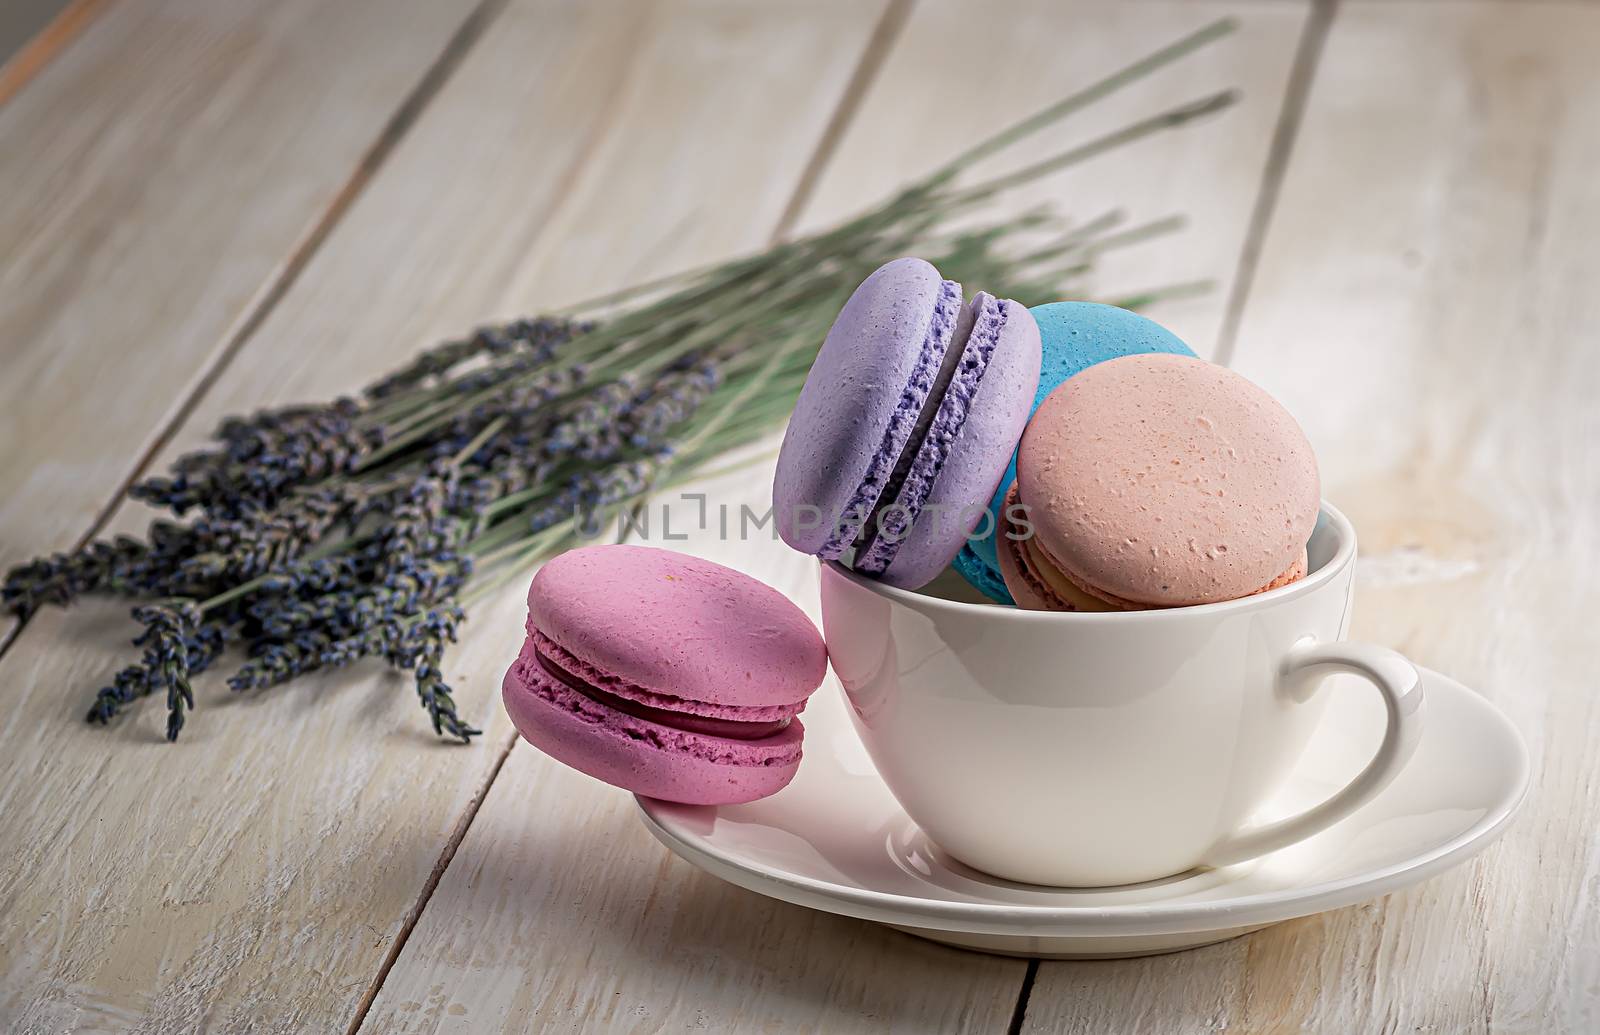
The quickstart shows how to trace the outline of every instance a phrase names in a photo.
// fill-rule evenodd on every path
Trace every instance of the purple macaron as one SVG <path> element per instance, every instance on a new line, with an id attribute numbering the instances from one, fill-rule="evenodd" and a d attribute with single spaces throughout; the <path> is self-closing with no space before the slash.
<path id="1" fill-rule="evenodd" d="M 852 568 L 895 586 L 918 589 L 947 567 L 980 521 L 1027 422 L 1041 369 L 1038 327 L 1025 306 L 980 292 L 964 305 L 961 287 L 921 259 L 903 257 L 879 268 L 857 288 L 836 319 L 810 371 L 788 427 L 777 464 L 773 491 L 777 528 L 783 540 L 795 549 L 830 560 L 853 551 Z"/>
<path id="2" fill-rule="evenodd" d="M 797 716 L 826 673 L 826 650 L 814 625 L 798 607 L 771 587 L 722 565 L 666 550 L 628 545 L 597 545 L 569 551 L 548 562 L 535 577 L 528 593 L 527 641 L 503 680 L 503 700 L 514 725 L 529 742 L 564 763 L 608 783 L 648 796 L 688 804 L 727 804 L 754 800 L 778 791 L 792 779 L 800 762 L 803 728 Z"/>

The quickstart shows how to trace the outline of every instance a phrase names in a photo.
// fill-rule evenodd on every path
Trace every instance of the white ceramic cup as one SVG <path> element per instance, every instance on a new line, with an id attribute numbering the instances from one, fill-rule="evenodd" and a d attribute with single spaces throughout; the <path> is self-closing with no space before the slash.
<path id="1" fill-rule="evenodd" d="M 1404 657 L 1386 648 L 1344 641 L 1351 611 L 1356 540 L 1349 520 L 1325 503 L 1309 547 L 1309 575 L 1287 587 L 1230 602 L 1173 609 L 1110 613 L 1034 612 L 888 588 L 831 563 L 821 569 L 822 612 L 830 659 L 849 699 L 856 728 L 877 769 L 906 812 L 937 845 L 971 867 L 1014 881 L 1055 886 L 1105 886 L 1140 882 L 1255 857 L 1306 838 L 1358 809 L 1391 781 L 1412 755 L 1420 734 L 1424 702 L 1418 672 Z M 1316 693 L 1326 674 L 1356 673 L 1382 697 L 1387 711 L 1387 731 L 1371 762 L 1347 786 L 1313 809 L 1272 823 L 1251 824 L 1252 815 L 1282 784 L 1313 735 L 1327 695 Z"/>

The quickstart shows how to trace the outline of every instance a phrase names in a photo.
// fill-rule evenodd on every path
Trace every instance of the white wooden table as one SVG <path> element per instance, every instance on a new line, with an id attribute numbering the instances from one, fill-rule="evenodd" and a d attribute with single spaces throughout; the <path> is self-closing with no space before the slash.
<path id="1" fill-rule="evenodd" d="M 668 856 L 633 819 L 630 802 L 518 744 L 498 705 L 498 675 L 520 638 L 520 591 L 480 608 L 448 666 L 464 712 L 488 731 L 471 749 L 435 744 L 401 682 L 359 670 L 241 699 L 209 680 L 181 745 L 163 744 L 156 708 L 109 732 L 80 722 L 87 698 L 117 666 L 126 617 L 114 603 L 41 614 L 5 635 L 0 681 L 0 1027 L 8 1031 L 1057 1031 L 1600 1032 L 1600 689 L 1594 676 L 1600 525 L 1600 5 L 1571 2 L 1145 2 L 878 0 L 588 2 L 573 0 L 81 0 L 0 86 L 0 563 L 146 522 L 119 489 L 202 439 L 222 413 L 348 390 L 436 338 L 756 246 L 789 229 L 836 219 L 960 147 L 979 128 L 1034 107 L 1221 13 L 1242 20 L 1234 37 L 1082 118 L 1080 133 L 1225 85 L 1241 86 L 1245 102 L 1204 126 L 1156 138 L 1037 186 L 1073 213 L 1189 214 L 1186 234 L 1115 256 L 1100 279 L 1106 290 L 1214 275 L 1219 290 L 1154 312 L 1193 344 L 1271 389 L 1302 420 L 1319 451 L 1327 493 L 1362 529 L 1359 637 L 1389 643 L 1489 695 L 1529 737 L 1538 768 L 1534 798 L 1507 837 L 1472 864 L 1404 893 L 1183 954 L 1119 962 L 1041 963 L 973 955 L 735 890 Z M 684 544 L 772 581 L 815 610 L 812 567 L 772 542 Z M 766 472 L 713 485 L 725 498 L 762 499 Z"/>

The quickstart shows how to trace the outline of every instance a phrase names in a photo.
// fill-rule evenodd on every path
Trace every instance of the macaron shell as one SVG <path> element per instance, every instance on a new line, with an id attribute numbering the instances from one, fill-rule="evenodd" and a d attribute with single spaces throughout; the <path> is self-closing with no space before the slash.
<path id="1" fill-rule="evenodd" d="M 1265 585 L 1236 599 L 1257 595 L 1286 586 L 1304 577 L 1308 570 L 1308 559 L 1306 551 L 1302 550 L 1300 557 L 1288 568 Z M 1077 587 L 1078 592 L 1102 603 L 1105 610 L 1138 610 L 1147 609 L 1151 605 L 1144 605 L 1131 601 L 1108 597 L 1103 594 L 1096 595 L 1091 591 L 1083 587 Z"/>
<path id="2" fill-rule="evenodd" d="M 1032 410 L 1036 410 L 1056 387 L 1080 372 L 1099 363 L 1129 355 L 1157 353 L 1193 356 L 1193 352 L 1182 340 L 1156 322 L 1125 309 L 1100 303 L 1069 301 L 1039 305 L 1030 310 L 1040 334 L 1041 363 Z M 996 532 L 970 541 L 955 560 L 955 568 L 975 587 L 1000 603 L 1012 603 L 1000 574 L 995 535 L 1004 530 L 998 525 L 1006 493 L 1016 479 L 1015 452 L 990 499 L 989 510 Z"/>
<path id="3" fill-rule="evenodd" d="M 925 448 L 943 450 L 942 460 L 921 472 L 915 464 L 900 497 L 915 493 L 910 531 L 899 545 L 881 578 L 887 584 L 909 589 L 920 588 L 949 566 L 966 542 L 1011 457 L 1026 424 L 1038 382 L 1040 349 L 1038 330 L 1026 307 L 979 291 L 969 307 L 975 321 L 961 361 L 930 428 Z"/>
<path id="4" fill-rule="evenodd" d="M 961 305 L 960 286 L 944 280 L 930 263 L 914 257 L 887 262 L 859 285 L 836 318 L 807 377 L 786 430 L 774 476 L 775 522 L 781 539 L 798 551 L 828 558 L 838 557 L 855 537 L 855 530 L 878 501 L 939 372 Z"/>
<path id="5" fill-rule="evenodd" d="M 515 727 L 531 744 L 565 764 L 612 785 L 644 795 L 687 804 L 731 804 L 756 800 L 780 790 L 792 780 L 800 763 L 803 726 L 796 718 L 783 731 L 757 741 L 743 741 L 681 731 L 631 716 L 582 695 L 544 672 L 529 649 L 525 649 L 503 678 L 503 701 Z"/>
<path id="6" fill-rule="evenodd" d="M 547 562 L 534 579 L 528 594 L 530 624 L 581 662 L 619 684 L 630 685 L 660 696 L 742 709 L 800 704 L 823 682 L 827 661 L 822 638 L 808 617 L 781 593 L 750 577 L 719 564 L 672 551 L 632 545 L 599 545 L 571 550 Z"/>
<path id="7" fill-rule="evenodd" d="M 1177 606 L 1232 599 L 1256 592 L 1290 568 L 1304 551 L 1318 513 L 1320 486 L 1314 455 L 1300 427 L 1269 394 L 1229 369 L 1192 358 L 1169 355 L 1137 355 L 1103 362 L 1068 380 L 1041 404 L 1023 437 L 1018 458 L 1018 490 L 1042 547 L 1069 578 L 1100 596 L 1150 606 Z"/>
<path id="8" fill-rule="evenodd" d="M 1085 612 L 1101 612 L 1145 609 L 1127 602 L 1112 603 L 1091 595 L 1057 572 L 1053 580 L 1036 574 L 1024 559 L 1025 545 L 1014 540 L 1001 538 L 999 553 L 1000 567 L 1009 592 L 1018 607 L 1029 610 Z M 1307 556 L 1303 553 L 1293 566 L 1251 595 L 1263 593 L 1288 585 L 1304 577 L 1308 571 Z"/>

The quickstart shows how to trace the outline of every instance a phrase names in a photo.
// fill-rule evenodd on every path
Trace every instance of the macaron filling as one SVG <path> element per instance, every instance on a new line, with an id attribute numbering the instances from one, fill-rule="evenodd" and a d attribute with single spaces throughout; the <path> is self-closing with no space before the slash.
<path id="1" fill-rule="evenodd" d="M 858 540 L 888 486 L 889 482 L 908 443 L 915 441 L 915 429 L 946 363 L 950 342 L 962 308 L 961 286 L 953 281 L 943 280 L 911 376 L 903 390 L 887 425 L 879 448 L 872 456 L 860 481 L 846 505 L 840 513 L 828 538 L 816 554 L 823 559 L 837 559 Z"/>
<path id="2" fill-rule="evenodd" d="M 572 690 L 606 706 L 629 715 L 684 731 L 745 740 L 759 739 L 782 731 L 804 706 L 804 701 L 787 705 L 741 706 L 690 700 L 649 690 L 616 678 L 587 663 L 530 624 L 528 645 L 543 670 Z"/>
<path id="3" fill-rule="evenodd" d="M 1092 612 L 1115 611 L 1123 608 L 1091 594 L 1068 578 L 1043 557 L 1034 538 L 1019 541 L 1007 540 L 1007 548 L 1033 591 L 1049 603 L 1051 609 L 1069 611 Z"/>
<path id="4" fill-rule="evenodd" d="M 958 438 L 1007 321 L 1006 307 L 992 295 L 980 291 L 960 314 L 936 380 L 875 509 L 861 531 L 853 568 L 866 574 L 880 575 L 888 569 L 920 514 Z M 962 515 L 938 515 L 938 520 L 960 520 Z"/>
<path id="5" fill-rule="evenodd" d="M 997 559 L 1002 573 L 1017 604 L 1026 607 L 1031 604 L 1047 610 L 1093 612 L 1114 611 L 1118 608 L 1084 591 L 1059 572 L 1037 549 L 1037 537 L 1032 535 L 1014 539 L 1013 534 L 1023 534 L 1008 518 L 997 537 Z M 1005 498 L 1004 511 L 1009 514 L 1018 501 L 1014 485 Z"/>
<path id="6" fill-rule="evenodd" d="M 597 702 L 632 716 L 685 731 L 745 740 L 758 739 L 778 732 L 790 725 L 791 717 L 761 722 L 746 722 L 700 716 L 655 708 L 605 692 L 561 668 L 546 655 L 540 654 L 536 658 L 542 669 L 571 689 Z"/>
<path id="7" fill-rule="evenodd" d="M 580 692 L 550 674 L 537 659 L 531 644 L 526 644 L 507 674 L 504 686 L 508 709 L 520 732 L 542 750 L 601 779 L 647 793 L 651 792 L 622 779 L 622 772 L 601 772 L 563 729 L 600 735 L 601 754 L 612 763 L 632 771 L 634 753 L 640 747 L 664 753 L 664 757 L 692 758 L 712 765 L 766 770 L 794 766 L 801 756 L 803 728 L 799 719 L 769 737 L 747 740 L 685 730 L 630 715 Z"/>

